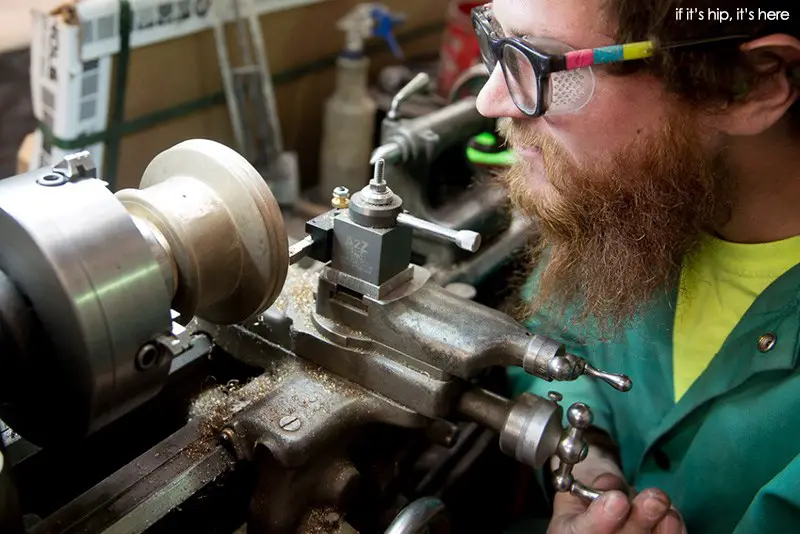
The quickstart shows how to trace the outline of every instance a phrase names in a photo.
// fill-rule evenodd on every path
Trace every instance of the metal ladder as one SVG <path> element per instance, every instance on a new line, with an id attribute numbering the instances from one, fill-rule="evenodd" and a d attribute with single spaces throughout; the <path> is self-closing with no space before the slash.
<path id="1" fill-rule="evenodd" d="M 293 204 L 299 193 L 299 174 L 296 155 L 285 151 L 276 103 L 275 95 L 259 20 L 252 0 L 215 0 L 212 4 L 212 24 L 223 84 L 233 132 L 238 150 L 265 178 L 278 202 L 283 205 Z M 226 7 L 231 7 L 242 65 L 231 66 L 226 34 Z"/>

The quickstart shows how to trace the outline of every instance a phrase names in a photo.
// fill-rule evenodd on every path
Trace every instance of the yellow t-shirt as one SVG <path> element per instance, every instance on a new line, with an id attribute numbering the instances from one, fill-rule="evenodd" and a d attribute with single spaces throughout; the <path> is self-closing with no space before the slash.
<path id="1" fill-rule="evenodd" d="M 681 290 L 678 295 L 673 341 L 673 373 L 675 402 L 679 400 L 703 372 L 720 349 L 725 340 L 757 297 L 774 281 L 800 261 L 800 236 L 770 243 L 758 244 L 742 244 L 728 242 L 706 235 L 698 253 L 689 265 L 684 265 L 681 275 Z"/>

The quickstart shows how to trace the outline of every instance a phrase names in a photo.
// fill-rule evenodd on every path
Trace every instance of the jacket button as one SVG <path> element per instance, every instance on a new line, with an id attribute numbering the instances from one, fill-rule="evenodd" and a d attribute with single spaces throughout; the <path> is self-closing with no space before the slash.
<path id="1" fill-rule="evenodd" d="M 669 456 L 661 449 L 657 449 L 653 451 L 653 456 L 656 466 L 660 469 L 664 471 L 669 471 L 671 464 Z"/>
<path id="2" fill-rule="evenodd" d="M 772 333 L 766 333 L 759 338 L 758 344 L 758 348 L 761 352 L 765 353 L 773 349 L 776 343 L 776 335 Z"/>

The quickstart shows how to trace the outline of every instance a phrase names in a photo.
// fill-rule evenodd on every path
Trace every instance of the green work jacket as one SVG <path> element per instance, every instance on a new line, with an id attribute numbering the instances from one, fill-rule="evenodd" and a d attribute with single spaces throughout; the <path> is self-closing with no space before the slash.
<path id="1" fill-rule="evenodd" d="M 598 369 L 628 374 L 634 383 L 632 389 L 624 394 L 593 378 L 582 376 L 573 382 L 550 382 L 530 377 L 516 367 L 509 371 L 515 395 L 527 391 L 546 397 L 548 390 L 562 393 L 564 410 L 573 402 L 585 402 L 594 412 L 594 425 L 608 432 L 620 446 L 623 472 L 637 491 L 651 486 L 665 490 L 685 519 L 689 534 L 800 533 L 800 374 L 797 367 L 800 348 L 800 264 L 772 283 L 755 301 L 725 341 L 707 369 L 676 404 L 673 397 L 672 341 L 676 292 L 666 295 L 616 342 L 579 344 L 572 332 L 541 331 L 542 317 L 532 317 L 527 326 L 535 333 L 544 334 L 564 342 L 570 352 L 585 358 Z"/>

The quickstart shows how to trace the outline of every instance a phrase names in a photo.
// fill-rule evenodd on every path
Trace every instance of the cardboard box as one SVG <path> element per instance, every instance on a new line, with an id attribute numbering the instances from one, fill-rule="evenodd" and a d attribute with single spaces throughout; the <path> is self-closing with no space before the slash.
<path id="1" fill-rule="evenodd" d="M 127 0 L 130 12 L 127 61 L 122 60 L 121 16 L 123 0 L 86 0 L 69 3 L 49 13 L 35 12 L 31 59 L 31 82 L 34 113 L 41 126 L 34 134 L 30 165 L 48 165 L 68 153 L 85 149 L 90 151 L 114 190 L 137 186 L 145 166 L 157 153 L 185 139 L 198 137 L 214 139 L 234 147 L 210 17 L 212 0 Z M 304 187 L 316 182 L 323 104 L 333 91 L 335 80 L 335 57 L 345 42 L 334 22 L 357 4 L 358 0 L 255 0 L 275 89 L 285 148 L 299 154 Z M 448 0 L 387 0 L 382 4 L 408 17 L 397 33 L 407 57 L 438 52 Z M 370 46 L 373 76 L 383 66 L 396 62 L 385 43 L 373 42 Z M 239 63 L 234 54 L 238 49 L 231 23 L 227 25 L 228 45 L 234 65 Z M 233 20 L 232 10 L 223 11 L 223 20 Z"/>
<path id="2" fill-rule="evenodd" d="M 34 143 L 34 133 L 26 135 L 17 152 L 17 159 L 16 172 L 19 174 L 26 172 L 30 169 L 30 159 L 33 151 Z"/>

